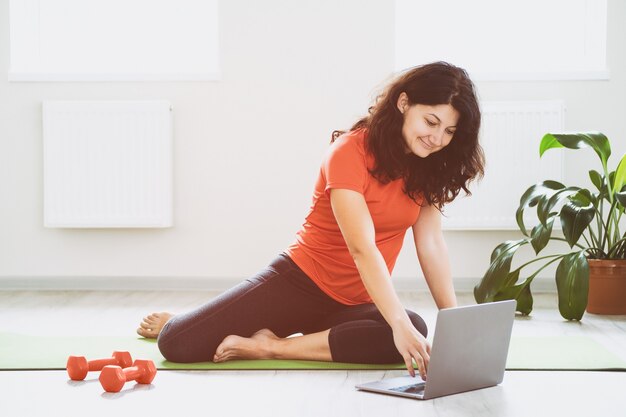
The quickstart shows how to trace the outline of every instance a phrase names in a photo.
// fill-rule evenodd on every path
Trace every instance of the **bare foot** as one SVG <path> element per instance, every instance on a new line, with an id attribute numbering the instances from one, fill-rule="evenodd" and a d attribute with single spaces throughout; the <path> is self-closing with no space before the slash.
<path id="1" fill-rule="evenodd" d="M 218 347 L 214 356 L 213 362 L 223 362 L 235 359 L 272 359 L 272 351 L 271 347 L 274 341 L 282 340 L 269 329 L 261 329 L 249 338 L 246 338 L 234 335 L 227 336 Z"/>
<path id="2" fill-rule="evenodd" d="M 159 313 L 153 313 L 143 318 L 143 320 L 140 324 L 140 326 L 137 330 L 138 334 L 146 338 L 157 338 L 162 328 L 173 315 L 173 314 L 166 312 Z"/>

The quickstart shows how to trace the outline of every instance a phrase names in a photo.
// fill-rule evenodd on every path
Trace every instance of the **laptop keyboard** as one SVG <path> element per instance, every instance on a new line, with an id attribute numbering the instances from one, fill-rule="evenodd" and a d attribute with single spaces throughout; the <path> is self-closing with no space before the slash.
<path id="1" fill-rule="evenodd" d="M 405 393 L 416 394 L 423 392 L 425 387 L 425 383 L 424 382 L 420 383 L 392 388 L 389 389 L 392 391 L 401 392 Z"/>

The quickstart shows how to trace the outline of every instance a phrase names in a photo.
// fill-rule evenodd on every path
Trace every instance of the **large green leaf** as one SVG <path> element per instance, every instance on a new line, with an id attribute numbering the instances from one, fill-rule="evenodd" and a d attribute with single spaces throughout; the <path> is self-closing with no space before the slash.
<path id="1" fill-rule="evenodd" d="M 557 148 L 563 148 L 564 146 L 557 139 L 553 134 L 548 133 L 544 135 L 540 143 L 540 157 L 542 156 L 544 152 L 550 149 Z"/>
<path id="2" fill-rule="evenodd" d="M 554 217 L 549 218 L 544 226 L 543 222 L 538 224 L 533 228 L 531 235 L 532 238 L 531 243 L 537 255 L 548 243 L 551 236 L 554 221 Z"/>
<path id="3" fill-rule="evenodd" d="M 508 251 L 512 248 L 518 245 L 519 245 L 522 240 L 516 240 L 512 241 L 506 241 L 500 244 L 493 250 L 491 255 L 490 258 L 490 263 L 492 263 L 502 254 Z"/>
<path id="4" fill-rule="evenodd" d="M 546 194 L 539 199 L 537 206 L 537 215 L 540 222 L 545 226 L 547 222 L 548 218 L 559 213 L 551 213 L 548 207 L 548 204 L 552 198 Z"/>
<path id="5" fill-rule="evenodd" d="M 530 285 L 525 285 L 522 290 L 516 299 L 517 301 L 517 305 L 516 310 L 524 315 L 528 315 L 531 313 L 533 306 L 533 299 L 532 295 L 530 291 Z"/>
<path id="6" fill-rule="evenodd" d="M 488 269 L 478 285 L 474 289 L 474 294 L 475 298 L 478 303 L 493 301 L 494 297 L 505 285 L 510 277 L 509 275 L 512 259 L 517 250 L 523 245 L 528 243 L 527 238 L 515 241 L 508 241 L 501 244 L 493 251 L 490 265 Z"/>
<path id="7" fill-rule="evenodd" d="M 540 157 L 549 149 L 565 147 L 571 149 L 579 149 L 587 147 L 593 148 L 600 158 L 602 162 L 603 167 L 606 168 L 608 159 L 611 153 L 610 144 L 608 138 L 603 134 L 599 132 L 583 132 L 579 133 L 549 133 L 544 136 L 540 144 Z"/>
<path id="8" fill-rule="evenodd" d="M 626 184 L 626 153 L 622 158 L 615 172 L 614 182 L 612 192 L 614 194 L 620 191 Z"/>
<path id="9" fill-rule="evenodd" d="M 603 183 L 601 191 L 598 195 L 598 200 L 603 200 L 603 199 L 612 204 L 612 202 L 610 196 L 610 191 L 613 187 L 613 185 L 615 182 L 615 171 L 613 171 L 609 173 L 608 179 L 604 177 L 603 178 Z"/>
<path id="10" fill-rule="evenodd" d="M 589 280 L 589 268 L 587 260 L 585 257 L 585 251 L 581 251 L 564 256 L 558 266 L 556 272 L 556 281 L 558 293 L 560 314 L 566 319 L 571 320 L 580 320 L 584 314 L 587 304 Z"/>
<path id="11" fill-rule="evenodd" d="M 508 300 L 513 299 L 517 301 L 516 311 L 518 311 L 524 315 L 528 315 L 531 313 L 533 304 L 533 298 L 530 289 L 530 282 L 532 278 L 520 284 L 504 288 L 497 293 L 494 298 L 494 301 Z"/>
<path id="12" fill-rule="evenodd" d="M 503 281 L 503 286 L 504 288 L 514 286 L 517 282 L 519 280 L 520 270 L 519 268 L 509 273 L 508 277 Z"/>
<path id="13" fill-rule="evenodd" d="M 523 219 L 524 210 L 528 207 L 533 207 L 545 196 L 552 196 L 555 190 L 559 190 L 565 188 L 565 185 L 556 181 L 548 180 L 529 187 L 525 192 L 520 199 L 519 207 L 516 212 L 516 220 L 521 232 L 526 236 L 528 235 Z"/>
<path id="14" fill-rule="evenodd" d="M 561 209 L 560 216 L 563 233 L 566 240 L 571 248 L 575 245 L 584 231 L 589 225 L 594 217 L 595 213 L 595 208 L 592 201 L 592 197 L 587 189 L 582 189 L 572 196 L 571 196 Z"/>
<path id="15" fill-rule="evenodd" d="M 557 191 L 548 198 L 545 196 L 541 198 L 537 206 L 537 214 L 538 218 L 544 226 L 547 226 L 547 222 L 549 217 L 556 213 L 552 212 L 553 208 L 561 201 L 576 193 L 582 189 L 578 187 L 567 187 Z"/>
<path id="16" fill-rule="evenodd" d="M 602 175 L 598 172 L 594 170 L 589 170 L 589 175 L 590 179 L 596 188 L 601 192 L 603 191 L 604 181 Z"/>

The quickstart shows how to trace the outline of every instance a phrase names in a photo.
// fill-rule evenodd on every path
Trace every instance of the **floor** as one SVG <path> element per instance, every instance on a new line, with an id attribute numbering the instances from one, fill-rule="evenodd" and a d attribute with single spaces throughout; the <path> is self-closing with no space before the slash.
<path id="1" fill-rule="evenodd" d="M 64 371 L 0 371 L 0 416 L 97 416 L 128 415 L 146 412 L 155 415 L 173 415 L 184 413 L 207 415 L 248 416 L 486 416 L 626 416 L 626 372 L 570 372 L 506 371 L 504 382 L 496 387 L 421 402 L 414 400 L 361 392 L 354 389 L 354 384 L 403 374 L 398 371 L 161 371 L 151 386 L 129 385 L 118 394 L 104 393 L 95 377 L 82 382 L 69 381 Z M 0 292 L 0 331 L 35 332 L 40 334 L 93 335 L 116 335 L 132 333 L 143 315 L 153 311 L 185 311 L 212 297 L 216 293 L 202 292 Z M 599 316 L 587 314 L 580 323 L 564 321 L 558 313 L 555 293 L 535 294 L 535 307 L 530 317 L 516 317 L 513 335 L 587 335 L 599 341 L 615 354 L 626 360 L 626 316 Z M 408 292 L 399 294 L 404 305 L 421 313 L 429 325 L 434 326 L 436 309 L 428 293 Z M 473 304 L 471 294 L 459 294 L 459 304 Z"/>

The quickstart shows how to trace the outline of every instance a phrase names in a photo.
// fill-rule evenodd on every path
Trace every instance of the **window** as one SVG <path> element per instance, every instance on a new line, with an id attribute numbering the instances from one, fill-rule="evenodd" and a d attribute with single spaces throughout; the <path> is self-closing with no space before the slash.
<path id="1" fill-rule="evenodd" d="M 11 63 L 9 73 L 9 81 L 96 81 L 209 80 L 218 78 L 218 0 L 10 0 Z"/>
<path id="2" fill-rule="evenodd" d="M 427 1 L 423 0 L 396 0 L 395 21 L 396 71 L 432 61 L 444 60 L 466 68 L 473 78 L 485 80 L 517 80 L 608 79 L 608 72 L 606 66 L 607 0 L 533 0 L 515 1 L 481 0 L 474 1 L 458 0 Z"/>

